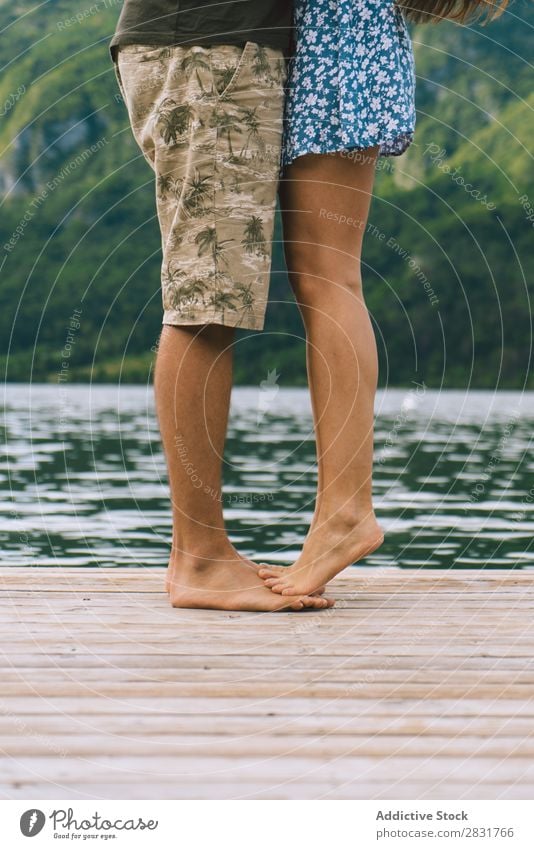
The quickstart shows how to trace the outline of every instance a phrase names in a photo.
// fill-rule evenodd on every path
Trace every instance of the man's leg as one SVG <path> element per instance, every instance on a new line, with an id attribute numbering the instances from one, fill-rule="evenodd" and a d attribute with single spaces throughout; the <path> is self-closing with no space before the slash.
<path id="1" fill-rule="evenodd" d="M 221 326 L 179 327 L 164 325 L 160 339 L 155 378 L 156 405 L 168 469 L 173 511 L 173 539 L 169 570 L 169 590 L 172 606 L 234 610 L 271 611 L 284 609 L 325 608 L 331 603 L 319 597 L 280 597 L 270 592 L 249 562 L 240 557 L 228 538 L 223 521 L 221 486 L 222 459 L 228 418 L 232 373 L 233 329 Z"/>
<path id="2" fill-rule="evenodd" d="M 268 586 L 278 593 L 312 592 L 315 586 L 325 583 L 345 567 L 375 550 L 383 541 L 383 533 L 376 520 L 372 502 L 372 476 L 374 405 L 377 377 L 376 341 L 363 296 L 360 267 L 361 249 L 371 197 L 377 148 L 373 148 L 352 159 L 337 155 L 311 155 L 300 158 L 288 169 L 282 190 L 286 252 L 291 282 L 306 326 L 308 371 L 317 440 L 318 470 L 318 492 L 314 517 L 300 557 L 289 569 L 267 568 L 259 571 Z"/>

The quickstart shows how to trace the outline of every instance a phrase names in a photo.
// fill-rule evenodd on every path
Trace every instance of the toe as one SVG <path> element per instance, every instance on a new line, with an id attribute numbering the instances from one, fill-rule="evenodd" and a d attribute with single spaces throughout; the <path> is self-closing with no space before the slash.
<path id="1" fill-rule="evenodd" d="M 281 568 L 270 567 L 266 564 L 262 564 L 260 568 L 258 573 L 261 578 L 276 578 L 280 576 L 282 572 Z"/>
<path id="2" fill-rule="evenodd" d="M 305 607 L 315 609 L 324 609 L 327 605 L 326 600 L 320 598 L 307 596 L 302 598 L 303 603 Z"/>
<path id="3" fill-rule="evenodd" d="M 268 578 L 264 580 L 265 585 L 270 588 L 271 588 L 275 585 L 280 583 L 280 578 L 276 577 L 271 577 L 273 578 Z"/>
<path id="4" fill-rule="evenodd" d="M 318 609 L 324 609 L 327 607 L 327 603 L 325 599 L 321 598 L 315 597 L 315 602 L 314 607 Z"/>
<path id="5" fill-rule="evenodd" d="M 271 591 L 277 593 L 281 594 L 285 586 L 284 584 L 279 583 L 275 583 L 274 585 L 270 587 Z"/>

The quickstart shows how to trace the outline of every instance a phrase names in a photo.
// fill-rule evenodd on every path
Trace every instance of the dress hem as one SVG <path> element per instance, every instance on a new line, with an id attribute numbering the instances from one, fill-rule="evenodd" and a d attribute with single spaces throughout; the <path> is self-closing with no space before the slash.
<path id="1" fill-rule="evenodd" d="M 308 147 L 300 149 L 289 156 L 284 156 L 282 160 L 282 167 L 284 168 L 288 166 L 297 159 L 308 154 L 324 154 L 340 152 L 351 152 L 359 150 L 367 150 L 378 145 L 380 146 L 379 156 L 399 156 L 405 153 L 414 140 L 415 130 L 406 130 L 398 133 L 393 137 L 385 138 L 381 136 L 363 146 L 356 143 L 346 145 L 336 144 L 313 144 Z M 396 150 L 390 147 L 398 140 L 403 140 L 400 149 Z M 384 149 L 387 144 L 388 148 Z"/>

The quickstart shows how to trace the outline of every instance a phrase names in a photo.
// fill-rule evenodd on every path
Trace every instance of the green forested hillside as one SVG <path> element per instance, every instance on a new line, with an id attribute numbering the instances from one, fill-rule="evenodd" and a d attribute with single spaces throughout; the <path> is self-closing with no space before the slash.
<path id="1" fill-rule="evenodd" d="M 49 0 L 44 4 L 0 1 L 0 191 L 3 199 L 0 223 L 0 353 L 8 380 L 57 380 L 63 369 L 69 378 L 148 380 L 161 318 L 159 282 L 160 253 L 151 173 L 131 137 L 107 48 L 121 5 L 107 0 L 88 5 L 75 0 Z M 534 22 L 533 3 L 521 0 L 489 27 L 421 26 L 413 28 L 418 77 L 416 141 L 405 156 L 381 160 L 364 252 L 365 287 L 379 342 L 382 383 L 407 384 L 414 379 L 435 386 L 521 387 L 528 381 L 531 338 L 532 255 L 534 194 L 531 143 L 534 128 L 532 70 L 528 63 Z M 303 382 L 304 366 L 301 323 L 287 284 L 278 226 L 267 333 L 243 334 L 236 349 L 238 381 L 255 384 L 275 367 L 282 383 Z M 72 315 L 79 317 L 79 328 L 68 322 Z"/>

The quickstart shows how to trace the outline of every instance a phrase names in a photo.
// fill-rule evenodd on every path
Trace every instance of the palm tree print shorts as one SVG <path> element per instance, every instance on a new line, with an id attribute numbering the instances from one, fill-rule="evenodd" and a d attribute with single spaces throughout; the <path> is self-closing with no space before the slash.
<path id="1" fill-rule="evenodd" d="M 156 176 L 156 204 L 162 239 L 162 290 L 165 324 L 178 325 L 220 324 L 258 330 L 263 328 L 269 285 L 276 194 L 279 175 L 286 66 L 282 51 L 248 42 L 244 48 L 230 45 L 181 47 L 140 44 L 120 46 L 114 67 L 136 141 Z"/>

